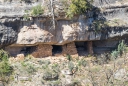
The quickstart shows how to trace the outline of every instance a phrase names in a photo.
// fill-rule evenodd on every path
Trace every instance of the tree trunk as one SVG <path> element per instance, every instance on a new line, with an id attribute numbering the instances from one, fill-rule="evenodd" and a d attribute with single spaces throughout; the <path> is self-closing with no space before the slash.
<path id="1" fill-rule="evenodd" d="M 53 25 L 53 29 L 55 29 L 55 22 L 54 13 L 53 0 L 50 0 L 51 8 L 52 21 Z"/>

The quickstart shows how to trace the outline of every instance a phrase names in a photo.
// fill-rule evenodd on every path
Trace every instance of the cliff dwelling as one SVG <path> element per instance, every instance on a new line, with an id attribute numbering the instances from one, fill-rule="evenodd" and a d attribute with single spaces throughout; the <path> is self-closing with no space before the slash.
<path id="1" fill-rule="evenodd" d="M 62 46 L 60 45 L 52 45 L 53 49 L 52 50 L 52 54 L 53 56 L 57 54 L 61 54 L 62 52 Z"/>
<path id="2" fill-rule="evenodd" d="M 0 0 L 0 63 L 0 86 L 128 86 L 128 0 Z"/>
<path id="3" fill-rule="evenodd" d="M 41 58 L 51 56 L 57 56 L 64 55 L 64 56 L 68 54 L 70 55 L 74 55 L 85 56 L 92 54 L 97 54 L 104 53 L 114 50 L 118 43 L 118 41 L 114 40 L 108 40 L 110 41 L 105 40 L 103 41 L 81 41 L 68 43 L 64 45 L 55 45 L 43 44 L 32 46 L 10 46 L 5 48 L 6 52 L 7 50 L 11 56 L 16 56 L 18 54 L 22 54 L 26 55 L 30 54 L 37 58 Z"/>

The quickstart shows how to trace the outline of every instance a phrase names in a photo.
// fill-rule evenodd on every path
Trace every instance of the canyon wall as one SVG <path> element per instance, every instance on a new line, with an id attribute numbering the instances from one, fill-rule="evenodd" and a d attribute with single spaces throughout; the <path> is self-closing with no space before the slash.
<path id="1" fill-rule="evenodd" d="M 56 27 L 54 28 L 53 29 L 52 18 L 48 16 L 52 13 L 47 10 L 47 8 L 44 12 L 44 15 L 36 17 L 30 16 L 30 20 L 24 20 L 24 15 L 26 10 L 30 10 L 33 7 L 41 3 L 43 5 L 41 6 L 46 6 L 50 4 L 45 0 L 25 0 L 27 1 L 21 0 L 0 0 L 0 42 L 1 46 L 0 47 L 5 49 L 8 50 L 7 46 L 14 47 L 18 46 L 19 47 L 29 46 L 48 45 L 50 46 L 55 45 L 67 45 L 65 44 L 81 41 L 85 41 L 83 42 L 90 41 L 97 41 L 104 42 L 101 47 L 107 47 L 110 45 L 114 45 L 110 47 L 115 47 L 119 42 L 120 40 L 125 39 L 126 41 L 128 34 L 128 21 L 127 23 L 128 17 L 128 0 L 93 0 L 93 3 L 90 4 L 94 7 L 91 11 L 85 12 L 85 15 L 80 15 L 76 17 L 76 16 L 72 19 L 68 19 L 59 14 L 55 15 L 55 23 Z M 99 20 L 103 20 L 108 23 L 108 26 L 98 29 L 97 28 L 92 26 L 93 22 Z M 63 8 L 62 7 L 62 3 L 58 0 L 54 0 L 55 10 L 56 11 L 61 12 Z M 102 44 L 101 43 L 94 42 L 94 45 L 98 46 Z M 49 55 L 53 55 L 50 53 L 52 52 L 52 48 L 51 48 Z M 47 55 L 43 55 L 46 56 L 48 56 Z M 107 42 L 110 41 L 109 43 Z"/>

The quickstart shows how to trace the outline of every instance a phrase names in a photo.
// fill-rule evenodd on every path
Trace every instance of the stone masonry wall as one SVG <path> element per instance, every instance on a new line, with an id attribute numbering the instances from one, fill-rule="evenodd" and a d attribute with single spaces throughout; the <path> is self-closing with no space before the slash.
<path id="1" fill-rule="evenodd" d="M 8 46 L 10 47 L 6 47 L 4 50 L 8 52 L 10 56 L 17 56 L 15 55 L 20 54 L 23 47 L 13 46 Z"/>
<path id="2" fill-rule="evenodd" d="M 50 56 L 52 56 L 52 47 L 53 46 L 44 44 L 42 45 L 38 45 L 36 49 L 32 54 L 32 56 L 37 57 L 35 58 L 40 58 Z"/>
<path id="3" fill-rule="evenodd" d="M 52 45 L 42 44 L 44 45 L 40 45 L 36 47 L 38 48 L 32 53 L 32 57 L 33 56 L 37 58 L 40 58 L 50 56 L 52 56 L 52 49 L 53 49 Z M 70 43 L 67 44 L 62 46 L 62 53 L 58 54 L 60 55 L 64 55 L 66 54 L 73 55 L 77 55 L 77 50 L 74 42 Z"/>
<path id="4" fill-rule="evenodd" d="M 87 44 L 88 53 L 91 54 L 93 54 L 93 43 L 92 45 L 93 42 L 92 41 L 88 41 Z"/>
<path id="5" fill-rule="evenodd" d="M 65 45 L 62 46 L 62 52 L 63 56 L 65 54 L 73 55 L 78 54 L 77 51 L 76 47 L 74 42 L 70 42 L 72 43 L 69 43 Z"/>

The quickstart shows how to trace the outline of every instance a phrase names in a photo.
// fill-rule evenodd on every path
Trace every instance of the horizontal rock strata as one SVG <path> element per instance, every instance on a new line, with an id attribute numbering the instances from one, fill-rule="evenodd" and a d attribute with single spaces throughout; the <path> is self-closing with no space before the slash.
<path id="1" fill-rule="evenodd" d="M 8 50 L 8 52 L 16 54 L 17 53 L 21 53 L 21 51 L 25 51 L 27 53 L 26 51 L 30 48 L 23 49 L 23 47 L 36 46 L 38 47 L 35 51 L 30 51 L 30 53 L 35 52 L 34 53 L 33 56 L 38 57 L 42 57 L 49 56 L 53 55 L 52 50 L 52 45 L 61 45 L 62 47 L 62 54 L 77 54 L 77 49 L 75 48 L 75 44 L 72 43 L 80 41 L 82 42 L 93 41 L 104 41 L 115 40 L 114 44 L 115 44 L 113 47 L 116 47 L 116 45 L 119 41 L 123 39 L 127 40 L 128 32 L 128 24 L 127 22 L 128 18 L 127 13 L 128 15 L 128 5 L 127 0 L 93 0 L 93 3 L 91 3 L 93 9 L 90 11 L 85 12 L 85 15 L 81 15 L 73 17 L 73 19 L 68 19 L 64 17 L 63 8 L 63 3 L 59 0 L 54 0 L 55 12 L 55 28 L 53 28 L 53 27 L 49 3 L 47 1 L 43 0 L 31 0 L 28 2 L 20 0 L 10 0 L 4 1 L 6 0 L 0 0 L 0 48 L 7 50 Z M 46 7 L 42 16 L 29 16 L 30 20 L 24 20 L 24 15 L 26 10 L 30 10 L 35 6 L 36 6 L 41 3 L 41 5 Z M 107 26 L 99 28 L 95 27 L 94 24 L 95 21 L 99 21 L 102 20 L 102 24 L 108 24 Z M 93 48 L 94 44 L 89 43 L 89 53 L 93 53 Z M 108 45 L 107 44 L 106 42 L 102 47 L 103 48 Z M 98 24 L 98 22 L 95 23 Z"/>

